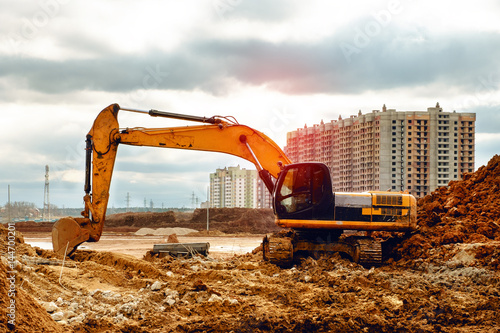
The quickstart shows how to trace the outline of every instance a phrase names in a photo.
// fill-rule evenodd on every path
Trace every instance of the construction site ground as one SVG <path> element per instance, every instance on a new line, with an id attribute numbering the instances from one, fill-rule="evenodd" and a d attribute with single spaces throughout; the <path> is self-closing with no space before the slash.
<path id="1" fill-rule="evenodd" d="M 0 242 L 2 258 L 0 265 L 0 331 L 33 332 L 500 332 L 500 157 L 496 156 L 486 166 L 456 182 L 452 182 L 418 201 L 419 227 L 415 232 L 402 239 L 380 267 L 363 267 L 335 254 L 326 256 L 318 255 L 300 259 L 290 268 L 280 268 L 262 260 L 262 252 L 257 248 L 252 252 L 238 250 L 254 247 L 262 234 L 249 234 L 246 226 L 241 234 L 216 232 L 177 236 L 180 241 L 210 241 L 212 249 L 208 257 L 196 256 L 192 258 L 156 258 L 148 252 L 152 243 L 165 240 L 166 236 L 134 235 L 138 230 L 107 234 L 99 243 L 87 244 L 66 259 L 48 250 L 30 246 L 26 241 L 43 236 L 46 240 L 49 233 L 18 233 L 15 242 L 16 273 L 10 273 L 7 242 Z M 8 324 L 9 291 L 11 274 L 15 275 L 15 326 Z M 9 239 L 9 226 L 0 226 L 0 238 Z M 232 250 L 216 252 L 215 247 L 223 245 Z M 373 236 L 387 240 L 388 234 L 380 233 Z M 254 222 L 243 225 L 255 226 Z"/>
<path id="2" fill-rule="evenodd" d="M 146 253 L 152 249 L 153 245 L 167 243 L 168 236 L 138 235 L 131 232 L 127 233 L 121 232 L 104 232 L 99 242 L 82 244 L 79 249 L 85 249 L 99 251 L 110 251 L 130 255 L 141 260 Z M 210 245 L 210 258 L 218 259 L 225 258 L 250 252 L 254 249 L 259 246 L 264 235 L 241 234 L 239 235 L 207 236 L 177 236 L 178 241 L 182 243 L 203 243 L 208 242 Z M 51 249 L 51 234 L 46 232 L 44 233 L 24 233 L 25 243 L 37 245 L 42 248 Z"/>

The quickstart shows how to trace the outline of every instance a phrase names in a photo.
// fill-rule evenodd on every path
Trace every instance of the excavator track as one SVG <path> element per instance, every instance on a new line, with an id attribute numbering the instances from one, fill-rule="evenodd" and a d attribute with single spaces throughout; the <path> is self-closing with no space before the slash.
<path id="1" fill-rule="evenodd" d="M 280 237 L 272 235 L 266 235 L 263 240 L 263 254 L 264 260 L 281 267 L 288 267 L 292 265 L 293 261 L 293 249 L 292 238 L 288 237 Z"/>
<path id="2" fill-rule="evenodd" d="M 373 239 L 366 238 L 357 239 L 357 244 L 359 247 L 359 256 L 358 263 L 365 267 L 380 266 L 382 263 L 382 246 L 381 242 Z"/>
<path id="3" fill-rule="evenodd" d="M 264 260 L 276 265 L 284 268 L 289 267 L 293 264 L 294 256 L 294 252 L 308 253 L 308 255 L 313 255 L 319 253 L 328 253 L 339 252 L 347 254 L 354 261 L 365 267 L 380 266 L 382 263 L 382 243 L 377 240 L 369 238 L 351 236 L 342 241 L 336 240 L 318 243 L 317 240 L 312 240 L 306 237 L 301 237 L 295 232 L 283 234 L 266 235 L 263 240 L 263 256 Z"/>

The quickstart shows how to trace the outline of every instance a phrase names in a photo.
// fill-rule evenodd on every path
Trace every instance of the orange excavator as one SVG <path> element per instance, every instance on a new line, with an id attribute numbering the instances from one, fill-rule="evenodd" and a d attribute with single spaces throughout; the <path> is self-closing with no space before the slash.
<path id="1" fill-rule="evenodd" d="M 407 193 L 379 192 L 351 193 L 333 193 L 329 167 L 318 162 L 293 163 L 275 142 L 263 133 L 244 125 L 240 125 L 234 118 L 215 116 L 209 118 L 179 114 L 155 110 L 146 111 L 122 108 L 117 104 L 112 104 L 100 112 L 86 138 L 86 169 L 84 202 L 85 207 L 81 218 L 66 217 L 59 220 L 53 225 L 52 238 L 54 252 L 70 254 L 83 242 L 96 242 L 100 239 L 105 221 L 109 192 L 118 145 L 128 145 L 219 152 L 234 155 L 252 162 L 256 167 L 262 180 L 272 195 L 276 224 L 284 229 L 281 233 L 266 236 L 263 240 L 263 258 L 279 266 L 290 266 L 297 256 L 331 252 L 339 252 L 366 266 L 379 265 L 382 260 L 382 243 L 368 235 L 373 231 L 409 232 L 416 228 L 416 199 Z M 120 129 L 118 121 L 119 110 L 149 114 L 154 117 L 163 117 L 203 123 L 202 125 L 164 128 L 128 128 Z M 343 230 L 367 231 L 367 235 L 345 236 Z"/>

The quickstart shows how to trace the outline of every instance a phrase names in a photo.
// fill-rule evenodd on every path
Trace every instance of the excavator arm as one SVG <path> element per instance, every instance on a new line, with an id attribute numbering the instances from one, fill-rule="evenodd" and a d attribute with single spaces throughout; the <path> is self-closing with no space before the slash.
<path id="1" fill-rule="evenodd" d="M 277 179 L 283 165 L 292 164 L 280 147 L 264 134 L 251 128 L 220 117 L 207 118 L 194 116 L 189 116 L 153 110 L 148 112 L 130 109 L 121 109 L 118 104 L 112 104 L 100 112 L 86 138 L 86 170 L 85 193 L 84 199 L 85 207 L 82 218 L 63 218 L 55 223 L 52 234 L 54 251 L 63 254 L 73 252 L 78 245 L 84 242 L 97 242 L 100 238 L 105 220 L 106 211 L 109 198 L 109 192 L 118 146 L 122 144 L 130 145 L 218 152 L 234 155 L 250 161 L 255 165 L 268 189 L 272 192 L 274 184 L 273 178 Z M 141 128 L 119 129 L 118 114 L 120 110 L 147 113 L 152 116 L 172 118 L 207 123 L 203 125 L 151 129 Z"/>

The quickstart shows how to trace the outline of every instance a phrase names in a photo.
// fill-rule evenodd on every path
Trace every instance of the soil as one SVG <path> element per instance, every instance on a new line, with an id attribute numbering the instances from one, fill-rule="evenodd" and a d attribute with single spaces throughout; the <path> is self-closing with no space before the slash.
<path id="1" fill-rule="evenodd" d="M 430 194 L 418 200 L 418 230 L 397 249 L 399 255 L 395 257 L 408 262 L 418 259 L 428 262 L 438 263 L 456 254 L 457 249 L 470 253 L 474 258 L 474 264 L 483 267 L 487 267 L 496 270 L 500 269 L 500 202 L 500 156 L 495 155 L 486 166 L 482 166 L 476 172 L 465 174 L 463 180 L 450 182 L 448 187 L 442 187 Z"/>
<path id="2" fill-rule="evenodd" d="M 20 332 L 333 332 L 498 332 L 500 328 L 500 265 L 500 156 L 494 156 L 487 166 L 418 200 L 418 230 L 400 241 L 381 267 L 368 269 L 335 255 L 302 259 L 289 269 L 283 269 L 263 261 L 261 252 L 215 257 L 196 257 L 187 259 L 157 258 L 147 252 L 140 258 L 114 251 L 78 250 L 64 261 L 51 251 L 30 247 L 19 234 L 15 246 L 17 260 L 16 275 L 16 330 Z M 255 221 L 263 216 L 260 211 L 241 214 L 226 212 L 234 221 L 218 222 L 215 210 L 212 221 L 226 226 L 216 231 L 224 238 L 223 232 L 255 231 Z M 5 261 L 0 268 L 0 332 L 8 331 L 5 305 L 9 302 Z M 168 223 L 158 227 L 181 227 L 204 230 L 193 225 L 207 223 L 199 210 L 188 217 L 190 225 L 172 225 Z M 7 239 L 8 230 L 0 225 L 0 238 Z M 0 242 L 2 254 L 8 253 L 7 242 Z M 136 221 L 134 216 L 135 227 L 154 227 Z M 205 231 L 198 234 L 205 237 Z"/>
<path id="3" fill-rule="evenodd" d="M 140 229 L 145 227 L 152 228 L 171 228 L 173 227 L 194 229 L 199 231 L 206 230 L 207 226 L 207 213 L 206 209 L 197 209 L 192 212 L 175 212 L 171 211 L 158 213 L 134 213 L 134 212 L 115 214 L 107 216 L 105 227 L 110 229 L 127 227 Z M 274 221 L 274 215 L 271 209 L 222 208 L 221 208 L 209 208 L 209 228 L 213 231 L 219 231 L 227 234 L 242 233 L 251 233 L 256 234 L 271 233 L 279 230 Z"/>

